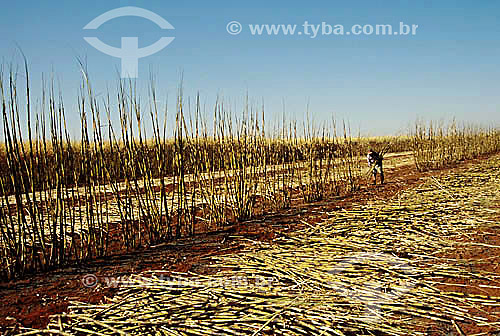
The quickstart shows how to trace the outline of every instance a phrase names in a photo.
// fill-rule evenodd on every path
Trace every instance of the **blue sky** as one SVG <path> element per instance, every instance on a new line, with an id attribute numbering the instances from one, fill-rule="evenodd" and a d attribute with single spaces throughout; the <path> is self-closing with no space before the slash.
<path id="1" fill-rule="evenodd" d="M 88 1 L 73 0 L 64 2 L 32 1 L 3 3 L 0 15 L 0 55 L 3 63 L 20 62 L 16 46 L 20 46 L 28 58 L 32 75 L 34 96 L 40 87 L 41 74 L 50 75 L 53 70 L 60 83 L 70 119 L 77 120 L 76 97 L 81 80 L 76 57 L 86 58 L 94 87 L 98 93 L 105 94 L 107 86 L 114 88 L 119 77 L 120 60 L 101 53 L 82 40 L 86 36 L 97 36 L 105 43 L 118 47 L 122 36 L 137 36 L 141 47 L 151 44 L 164 35 L 176 37 L 173 42 L 157 54 L 140 60 L 138 86 L 147 88 L 150 69 L 155 73 L 160 93 L 173 101 L 183 71 L 185 93 L 190 96 L 200 92 L 209 113 L 218 93 L 238 106 L 247 92 L 256 102 L 264 100 L 268 119 L 280 118 L 283 102 L 290 118 L 303 119 L 308 100 L 314 120 L 346 119 L 366 135 L 394 134 L 402 131 L 418 117 L 428 119 L 452 118 L 491 125 L 499 125 L 500 89 L 500 22 L 496 19 L 500 12 L 500 2 L 491 0 L 480 1 L 308 1 L 191 1 L 187 2 L 158 0 L 146 1 Z M 251 36 L 247 24 L 301 24 L 305 21 L 314 24 L 342 24 L 349 27 L 355 24 L 419 24 L 416 36 L 319 36 L 313 39 L 307 36 Z M 109 21 L 95 31 L 83 31 L 83 26 L 104 12 L 123 6 L 137 6 L 157 13 L 173 25 L 175 30 L 163 31 L 153 23 L 141 18 L 123 17 Z M 242 23 L 244 31 L 236 37 L 227 33 L 226 24 L 234 19 Z"/>

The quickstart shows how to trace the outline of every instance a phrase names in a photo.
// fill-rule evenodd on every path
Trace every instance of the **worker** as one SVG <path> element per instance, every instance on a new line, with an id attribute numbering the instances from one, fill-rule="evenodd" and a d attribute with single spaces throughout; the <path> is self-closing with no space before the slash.
<path id="1" fill-rule="evenodd" d="M 372 171 L 374 179 L 374 184 L 376 184 L 377 174 L 378 172 L 380 175 L 381 184 L 384 184 L 384 176 L 382 163 L 383 159 L 381 155 L 375 151 L 371 149 L 370 150 L 367 156 L 367 160 L 369 167 L 373 169 Z"/>

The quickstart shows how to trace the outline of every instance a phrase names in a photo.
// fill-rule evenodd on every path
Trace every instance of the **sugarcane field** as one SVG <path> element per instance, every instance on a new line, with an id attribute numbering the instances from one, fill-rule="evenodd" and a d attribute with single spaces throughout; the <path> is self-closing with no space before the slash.
<path id="1" fill-rule="evenodd" d="M 498 43 L 500 3 L 456 1 L 325 1 L 177 2 L 150 0 L 40 2 L 30 0 L 4 3 L 0 12 L 0 281 L 0 335 L 120 336 L 226 336 L 290 335 L 299 336 L 500 336 L 500 57 Z"/>

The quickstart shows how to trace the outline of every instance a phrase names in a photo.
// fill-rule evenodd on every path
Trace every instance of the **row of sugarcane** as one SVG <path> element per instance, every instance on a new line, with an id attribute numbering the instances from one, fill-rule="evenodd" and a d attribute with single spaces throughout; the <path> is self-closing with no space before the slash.
<path id="1" fill-rule="evenodd" d="M 123 282 L 120 292 L 111 299 L 100 304 L 72 303 L 69 312 L 53 318 L 46 330 L 26 330 L 25 335 L 37 333 L 60 335 L 336 335 L 466 335 L 469 327 L 481 327 L 485 331 L 474 335 L 491 335 L 500 330 L 500 298 L 480 292 L 488 288 L 500 288 L 500 275 L 481 271 L 481 264 L 499 261 L 479 259 L 464 260 L 453 256 L 450 251 L 475 249 L 480 236 L 471 242 L 464 241 L 464 237 L 477 233 L 478 229 L 496 225 L 494 218 L 498 218 L 500 171 L 500 157 L 495 158 L 440 178 L 429 178 L 417 188 L 400 193 L 389 201 L 378 201 L 339 211 L 325 212 L 323 221 L 308 224 L 300 231 L 284 235 L 271 243 L 242 239 L 246 247 L 242 253 L 206 258 L 200 262 L 207 268 L 207 272 L 186 274 L 153 271 L 131 276 Z M 453 288 L 463 285 L 463 281 L 470 283 L 466 289 L 478 292 L 464 294 Z M 500 246 L 488 246 L 497 250 Z"/>
<path id="2" fill-rule="evenodd" d="M 439 122 L 432 122 L 417 121 L 411 133 L 412 143 L 412 149 L 416 168 L 421 171 L 433 169 L 437 169 L 453 165 L 469 159 L 474 159 L 486 155 L 497 153 L 500 151 L 500 130 L 496 127 L 471 124 L 460 124 L 455 119 L 447 123 L 443 121 Z"/>
<path id="3" fill-rule="evenodd" d="M 160 111 L 154 78 L 151 83 L 148 105 L 142 104 L 135 83 L 119 81 L 116 103 L 112 103 L 111 94 L 101 97 L 95 93 L 85 68 L 82 63 L 83 79 L 77 104 L 80 128 L 77 142 L 69 131 L 68 116 L 63 100 L 51 83 L 43 83 L 39 107 L 32 103 L 28 67 L 22 75 L 27 81 L 22 85 L 17 81 L 18 73 L 0 71 L 0 91 L 2 138 L 4 142 L 0 157 L 2 168 L 0 176 L 0 279 L 10 279 L 115 253 L 110 247 L 131 250 L 195 234 L 200 231 L 217 230 L 232 221 L 248 219 L 265 212 L 277 211 L 291 206 L 292 198 L 298 195 L 307 202 L 323 199 L 327 194 L 355 190 L 360 182 L 359 153 L 367 145 L 359 139 L 355 145 L 346 124 L 339 137 L 335 128 L 314 128 L 308 123 L 299 128 L 296 122 L 284 120 L 272 130 L 265 122 L 264 108 L 256 108 L 247 101 L 240 116 L 234 112 L 219 98 L 215 104 L 213 115 L 214 126 L 210 129 L 198 94 L 194 103 L 185 97 L 180 86 L 175 110 L 170 117 L 169 110 Z"/>

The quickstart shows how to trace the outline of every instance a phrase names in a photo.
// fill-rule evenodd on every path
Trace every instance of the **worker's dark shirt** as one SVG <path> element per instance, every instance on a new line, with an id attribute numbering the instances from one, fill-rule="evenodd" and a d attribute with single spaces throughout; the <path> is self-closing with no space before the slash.
<path id="1" fill-rule="evenodd" d="M 368 165 L 370 166 L 375 163 L 376 164 L 380 166 L 382 165 L 382 159 L 378 153 L 376 152 L 370 152 L 369 154 L 368 152 L 367 159 Z"/>

